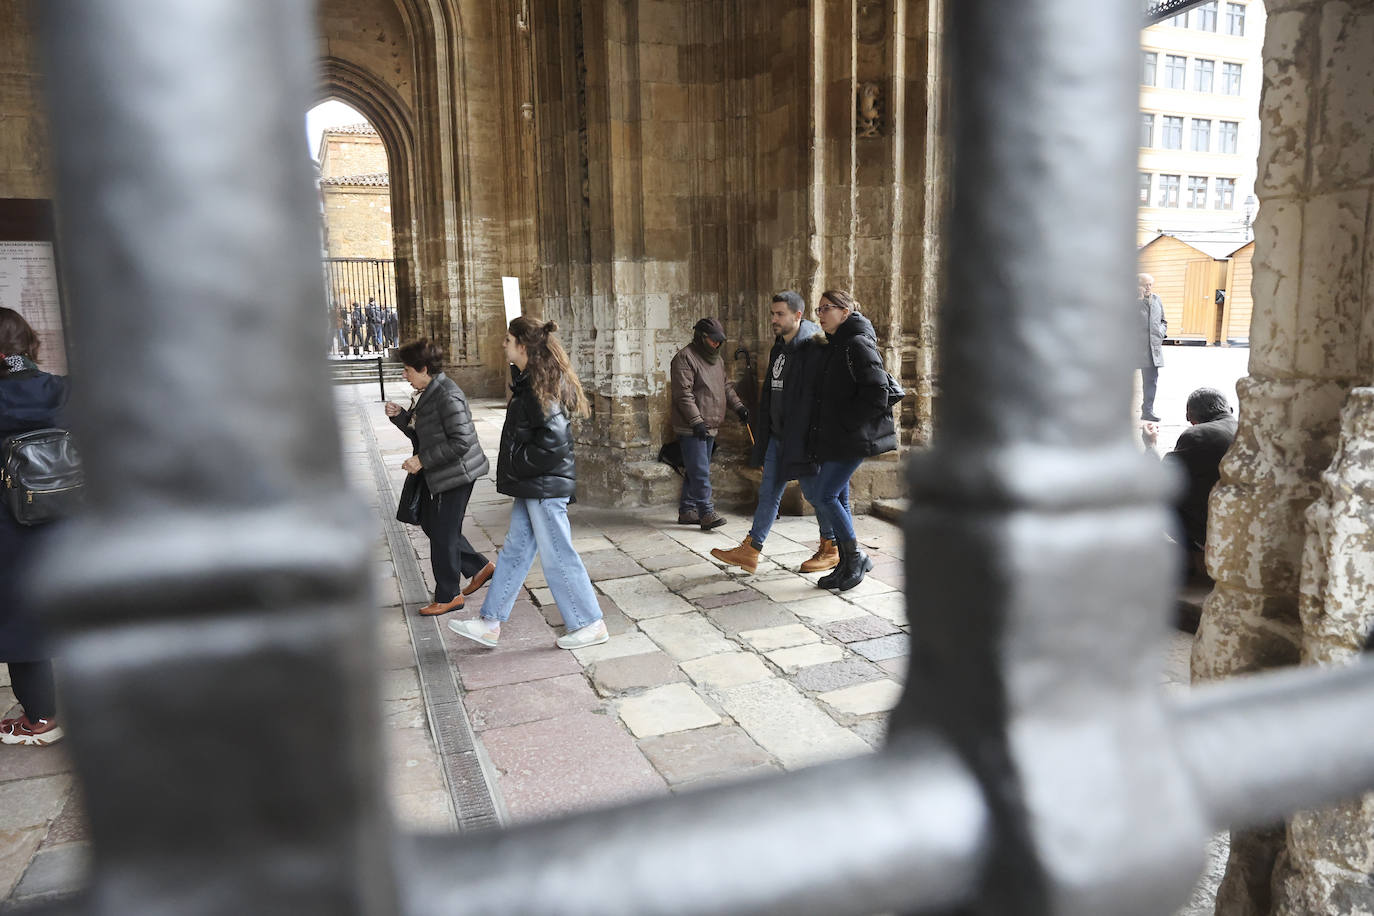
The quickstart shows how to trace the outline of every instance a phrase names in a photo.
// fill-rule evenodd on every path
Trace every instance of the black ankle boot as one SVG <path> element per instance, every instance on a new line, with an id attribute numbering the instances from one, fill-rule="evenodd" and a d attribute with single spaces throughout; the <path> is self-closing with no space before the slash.
<path id="1" fill-rule="evenodd" d="M 841 591 L 846 591 L 855 587 L 862 581 L 866 573 L 873 568 L 872 560 L 860 549 L 857 540 L 838 540 L 837 544 L 841 557 L 839 564 L 832 575 L 824 578 L 832 580 L 824 587 Z"/>

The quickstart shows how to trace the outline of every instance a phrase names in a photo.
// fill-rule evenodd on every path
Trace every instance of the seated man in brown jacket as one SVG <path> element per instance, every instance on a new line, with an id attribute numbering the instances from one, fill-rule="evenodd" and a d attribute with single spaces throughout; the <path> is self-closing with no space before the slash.
<path id="1" fill-rule="evenodd" d="M 703 531 L 718 527 L 727 521 L 714 511 L 709 466 L 713 442 L 728 407 L 747 423 L 749 414 L 728 377 L 720 349 L 725 339 L 724 328 L 716 318 L 706 317 L 696 323 L 692 342 L 673 357 L 670 368 L 671 406 L 670 421 L 681 447 L 684 466 L 684 476 L 679 505 L 678 524 L 699 524 Z"/>

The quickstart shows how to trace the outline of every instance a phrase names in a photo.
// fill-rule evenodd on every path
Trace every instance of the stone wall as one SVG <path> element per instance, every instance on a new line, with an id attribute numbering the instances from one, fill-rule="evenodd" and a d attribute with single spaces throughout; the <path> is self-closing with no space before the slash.
<path id="1" fill-rule="evenodd" d="M 822 289 L 852 288 L 877 328 L 890 368 L 917 390 L 902 419 L 904 441 L 924 443 L 930 433 L 932 319 L 939 262 L 930 236 L 942 207 L 938 194 L 945 156 L 939 135 L 937 11 L 928 3 L 904 0 L 882 3 L 714 0 L 605 3 L 567 0 L 537 7 L 534 24 L 541 311 L 557 320 L 595 401 L 595 417 L 581 426 L 580 458 L 591 494 L 612 493 L 625 500 L 670 500 L 676 481 L 652 460 L 668 431 L 668 364 L 702 315 L 717 315 L 727 328 L 726 353 L 745 347 L 758 365 L 768 353 L 767 307 L 773 291 L 797 288 L 813 307 Z M 754 488 L 738 470 L 747 445 L 742 427 L 726 422 L 715 480 L 721 501 L 748 505 Z M 896 495 L 900 490 L 896 461 L 868 468 L 860 496 Z M 753 385 L 740 360 L 730 365 L 740 385 Z M 876 101 L 866 94 L 869 84 L 880 86 Z M 860 115 L 876 103 L 877 117 Z"/>
<path id="2" fill-rule="evenodd" d="M 51 152 L 47 119 L 42 107 L 42 82 L 33 44 L 34 15 L 31 0 L 0 0 L 0 198 L 51 198 L 52 192 Z"/>
<path id="3" fill-rule="evenodd" d="M 392 259 L 390 188 L 386 186 L 345 185 L 325 185 L 321 188 L 324 200 L 328 256 L 332 258 L 359 258 Z"/>
<path id="4" fill-rule="evenodd" d="M 1368 413 L 1374 357 L 1374 269 L 1369 222 L 1374 199 L 1374 3 L 1268 2 L 1258 193 L 1263 202 L 1256 230 L 1250 377 L 1237 386 L 1241 401 L 1239 437 L 1222 464 L 1222 480 L 1212 494 L 1207 565 L 1218 585 L 1206 602 L 1192 657 L 1193 677 L 1202 681 L 1296 662 L 1336 664 L 1356 656 L 1374 619 L 1374 518 L 1367 499 L 1371 449 Z M 1233 838 L 1231 860 L 1218 897 L 1217 914 L 1350 914 L 1374 912 L 1374 809 L 1367 799 L 1321 812 L 1296 815 L 1284 830 L 1238 833 Z"/>
<path id="5" fill-rule="evenodd" d="M 328 130 L 324 132 L 324 141 L 320 154 L 320 174 L 323 179 L 369 174 L 387 173 L 389 169 L 386 151 L 379 136 L 374 133 L 347 132 Z"/>

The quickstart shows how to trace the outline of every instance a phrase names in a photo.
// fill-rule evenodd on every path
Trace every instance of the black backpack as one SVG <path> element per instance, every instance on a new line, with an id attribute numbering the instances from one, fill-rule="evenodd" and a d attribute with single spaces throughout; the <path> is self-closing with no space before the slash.
<path id="1" fill-rule="evenodd" d="M 0 452 L 3 462 L 0 472 L 4 500 L 10 513 L 19 524 L 27 526 L 40 525 L 71 514 L 80 507 L 83 500 L 84 474 L 81 463 L 68 431 L 54 428 L 46 428 L 14 435 L 4 439 Z"/>

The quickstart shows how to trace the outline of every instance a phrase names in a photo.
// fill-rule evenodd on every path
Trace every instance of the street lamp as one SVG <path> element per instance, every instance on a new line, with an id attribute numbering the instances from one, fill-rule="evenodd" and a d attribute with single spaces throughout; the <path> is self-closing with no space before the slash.
<path id="1" fill-rule="evenodd" d="M 1258 207 L 1258 200 L 1254 194 L 1249 194 L 1243 202 L 1245 241 L 1249 241 L 1252 236 L 1251 230 L 1252 222 Z"/>

